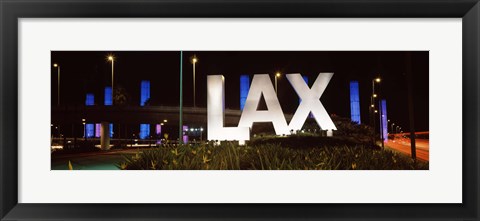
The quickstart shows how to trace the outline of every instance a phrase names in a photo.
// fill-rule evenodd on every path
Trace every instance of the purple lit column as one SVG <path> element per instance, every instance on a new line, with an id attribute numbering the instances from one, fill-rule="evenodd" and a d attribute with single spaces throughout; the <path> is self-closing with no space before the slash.
<path id="1" fill-rule="evenodd" d="M 380 102 L 380 122 L 381 126 L 380 129 L 380 133 L 383 134 L 383 137 L 386 142 L 388 139 L 388 126 L 386 101 L 387 100 L 383 99 Z"/>
<path id="2" fill-rule="evenodd" d="M 187 144 L 189 140 L 189 138 L 187 134 L 189 127 L 187 125 L 183 125 L 183 135 L 182 139 L 184 144 Z"/>
<path id="3" fill-rule="evenodd" d="M 161 136 L 162 126 L 161 124 L 156 124 L 155 127 L 155 132 L 157 140 L 157 144 L 161 144 L 161 138 L 162 140 Z"/>
<path id="4" fill-rule="evenodd" d="M 95 126 L 95 137 L 98 138 L 101 136 L 101 123 L 96 123 Z"/>

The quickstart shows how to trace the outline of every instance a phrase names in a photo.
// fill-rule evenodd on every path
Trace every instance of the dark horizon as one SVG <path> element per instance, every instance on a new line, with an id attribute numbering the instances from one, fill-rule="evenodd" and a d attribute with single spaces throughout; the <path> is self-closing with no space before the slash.
<path id="1" fill-rule="evenodd" d="M 381 77 L 381 83 L 376 85 L 380 91 L 380 96 L 387 101 L 387 117 L 408 132 L 408 113 L 406 71 L 406 51 L 370 51 L 366 52 L 360 51 L 218 51 L 183 51 L 183 90 L 184 106 L 193 106 L 192 66 L 191 59 L 195 55 L 198 59 L 196 66 L 196 103 L 198 107 L 206 107 L 206 75 L 221 74 L 225 76 L 226 108 L 239 109 L 239 76 L 247 73 L 251 77 L 255 74 L 270 74 L 273 84 L 275 72 L 283 73 L 278 82 L 278 97 L 284 113 L 293 113 L 298 105 L 298 97 L 284 75 L 290 73 L 300 73 L 309 78 L 309 87 L 320 72 L 333 72 L 334 76 L 320 99 L 328 113 L 350 118 L 349 82 L 356 79 L 359 83 L 360 91 L 360 102 L 362 123 L 368 124 L 370 99 L 373 78 Z M 108 54 L 115 55 L 115 87 L 123 86 L 131 97 L 129 105 L 140 106 L 140 80 L 151 80 L 151 105 L 178 106 L 179 100 L 179 71 L 180 51 L 51 51 L 51 62 L 61 65 L 61 105 L 85 105 L 85 93 L 95 93 L 95 105 L 103 105 L 103 88 L 111 85 L 111 64 L 107 59 Z M 416 131 L 429 131 L 429 51 L 416 51 L 411 52 L 414 100 L 415 124 Z M 52 65 L 51 84 L 51 98 L 52 106 L 57 104 L 57 71 Z"/>

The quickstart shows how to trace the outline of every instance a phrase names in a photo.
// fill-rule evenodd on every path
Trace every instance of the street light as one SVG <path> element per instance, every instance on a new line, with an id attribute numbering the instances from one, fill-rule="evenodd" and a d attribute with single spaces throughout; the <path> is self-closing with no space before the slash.
<path id="1" fill-rule="evenodd" d="M 168 122 L 167 119 L 164 119 L 163 122 L 166 123 Z"/>
<path id="2" fill-rule="evenodd" d="M 275 75 L 275 93 L 278 94 L 277 91 L 277 77 L 278 79 L 281 75 L 280 71 L 279 73 L 278 71 Z"/>
<path id="3" fill-rule="evenodd" d="M 86 119 L 83 118 L 82 120 L 83 128 L 83 138 L 86 139 Z"/>
<path id="4" fill-rule="evenodd" d="M 85 122 L 81 123 L 83 124 L 83 134 L 84 132 L 83 137 L 86 138 L 85 133 L 86 135 L 86 123 Z"/>
<path id="5" fill-rule="evenodd" d="M 113 98 L 114 92 L 114 62 L 115 58 L 111 53 L 110 56 L 109 54 L 107 58 L 109 62 L 110 60 L 111 62 L 111 80 L 112 96 L 112 105 L 114 100 Z"/>
<path id="6" fill-rule="evenodd" d="M 56 62 L 55 64 L 54 62 L 53 67 L 57 68 L 57 76 L 58 74 L 57 81 L 57 105 L 60 106 L 60 64 L 59 66 Z"/>
<path id="7" fill-rule="evenodd" d="M 372 87 L 371 106 L 370 111 L 371 115 L 371 121 L 373 128 L 373 142 L 375 145 L 376 127 L 376 123 L 375 119 L 376 117 L 375 113 L 379 112 L 376 110 L 375 109 L 375 99 L 377 96 L 377 94 L 375 92 L 375 83 L 380 83 L 381 81 L 382 80 L 378 77 L 372 80 Z M 383 137 L 382 138 L 382 145 L 383 143 Z M 381 134 L 383 135 L 383 133 Z"/>
<path id="8" fill-rule="evenodd" d="M 193 97 L 194 105 L 192 106 L 196 107 L 196 81 L 195 66 L 198 61 L 198 60 L 195 55 L 192 59 L 193 69 Z"/>

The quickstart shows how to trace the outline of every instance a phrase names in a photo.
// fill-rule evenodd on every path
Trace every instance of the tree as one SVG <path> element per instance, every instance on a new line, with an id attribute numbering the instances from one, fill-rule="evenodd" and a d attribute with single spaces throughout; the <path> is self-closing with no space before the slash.
<path id="1" fill-rule="evenodd" d="M 118 85 L 114 90 L 113 97 L 114 105 L 126 105 L 130 103 L 130 99 L 131 97 L 124 87 L 120 85 Z"/>

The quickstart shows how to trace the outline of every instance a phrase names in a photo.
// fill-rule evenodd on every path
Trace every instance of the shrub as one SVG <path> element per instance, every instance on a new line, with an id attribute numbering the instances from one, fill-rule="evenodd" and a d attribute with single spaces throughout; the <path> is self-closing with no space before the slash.
<path id="1" fill-rule="evenodd" d="M 124 160 L 117 165 L 120 169 L 135 170 L 257 170 L 348 170 L 352 169 L 361 170 L 398 170 L 421 169 L 428 169 L 428 162 L 420 162 L 411 160 L 409 157 L 387 150 L 381 150 L 362 147 L 364 146 L 326 146 L 300 149 L 294 148 L 283 147 L 277 144 L 265 144 L 254 146 L 241 146 L 231 143 L 226 143 L 216 146 L 211 143 L 210 144 L 188 145 L 167 145 L 154 149 L 145 150 L 132 155 L 125 155 Z"/>

